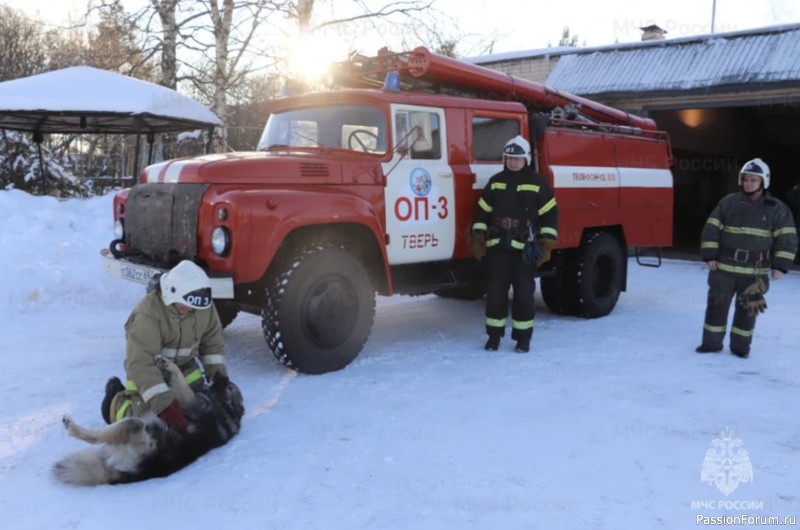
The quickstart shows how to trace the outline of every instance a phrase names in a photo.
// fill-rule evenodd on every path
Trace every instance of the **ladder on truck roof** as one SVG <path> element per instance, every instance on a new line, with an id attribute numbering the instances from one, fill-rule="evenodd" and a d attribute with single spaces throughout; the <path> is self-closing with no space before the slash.
<path id="1" fill-rule="evenodd" d="M 508 74 L 430 52 L 427 48 L 419 47 L 409 52 L 394 53 L 385 48 L 381 49 L 375 57 L 355 56 L 334 66 L 334 83 L 348 88 L 377 88 L 383 86 L 386 76 L 390 72 L 397 72 L 399 89 L 416 92 L 430 92 L 476 98 L 522 102 L 529 111 L 550 111 L 560 107 L 574 109 L 594 122 L 648 131 L 657 131 L 654 120 L 633 115 L 588 99 L 563 92 L 543 84 L 518 78 Z"/>

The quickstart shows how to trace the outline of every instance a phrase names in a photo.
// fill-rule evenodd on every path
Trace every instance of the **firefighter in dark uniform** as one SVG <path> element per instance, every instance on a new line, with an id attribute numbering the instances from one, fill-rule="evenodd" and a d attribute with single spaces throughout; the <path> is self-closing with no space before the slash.
<path id="1" fill-rule="evenodd" d="M 513 298 L 511 314 L 512 339 L 516 340 L 516 351 L 522 353 L 529 352 L 534 323 L 535 270 L 548 260 L 557 240 L 558 212 L 553 192 L 545 178 L 530 168 L 531 159 L 529 143 L 519 135 L 506 142 L 503 153 L 504 170 L 494 175 L 483 190 L 475 211 L 471 245 L 473 256 L 479 260 L 486 254 L 488 283 L 485 314 L 488 339 L 485 345 L 485 350 L 496 351 L 505 332 L 509 288 L 513 286 Z M 526 241 L 538 248 L 536 258 L 528 259 L 532 252 L 525 252 Z"/>
<path id="2" fill-rule="evenodd" d="M 788 271 L 795 256 L 797 245 L 797 231 L 788 207 L 783 203 L 769 194 L 770 170 L 763 160 L 757 158 L 747 162 L 740 171 L 738 182 L 743 191 L 728 195 L 719 202 L 708 219 L 701 233 L 701 247 L 702 257 L 709 267 L 708 283 L 709 287 L 702 342 L 696 349 L 699 354 L 722 351 L 730 303 L 736 294 L 736 301 L 729 345 L 732 353 L 741 358 L 748 358 L 757 315 L 767 309 L 763 294 L 767 292 L 770 279 L 777 280 Z"/>

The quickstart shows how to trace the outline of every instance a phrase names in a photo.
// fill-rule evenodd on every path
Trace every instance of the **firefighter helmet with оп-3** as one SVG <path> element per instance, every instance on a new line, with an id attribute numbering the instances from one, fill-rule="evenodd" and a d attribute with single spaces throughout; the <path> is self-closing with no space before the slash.
<path id="1" fill-rule="evenodd" d="M 517 135 L 506 143 L 504 147 L 503 154 L 504 157 L 520 157 L 525 158 L 527 165 L 531 164 L 530 144 L 521 135 Z"/>
<path id="2" fill-rule="evenodd" d="M 768 189 L 770 184 L 770 170 L 768 165 L 760 158 L 755 158 L 745 163 L 739 173 L 738 181 L 738 185 L 741 186 L 743 182 L 743 174 L 749 174 L 761 177 L 764 190 Z"/>
<path id="3" fill-rule="evenodd" d="M 184 260 L 160 277 L 160 288 L 163 300 L 166 305 L 177 303 L 196 309 L 206 309 L 211 306 L 212 301 L 210 281 L 204 270 L 190 260 Z"/>

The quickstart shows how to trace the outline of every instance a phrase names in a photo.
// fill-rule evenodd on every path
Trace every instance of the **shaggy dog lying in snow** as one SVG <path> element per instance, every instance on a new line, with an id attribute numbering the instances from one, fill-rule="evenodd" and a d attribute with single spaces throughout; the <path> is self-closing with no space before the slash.
<path id="1" fill-rule="evenodd" d="M 168 425 L 153 413 L 137 418 L 127 418 L 100 429 L 84 429 L 67 416 L 63 417 L 63 424 L 71 436 L 97 446 L 68 456 L 56 463 L 53 470 L 57 479 L 67 484 L 82 485 L 116 484 L 134 482 L 166 476 L 187 466 L 212 449 L 223 445 L 239 432 L 244 411 L 243 397 L 237 386 L 226 377 L 217 375 L 197 394 L 189 387 L 177 366 L 165 357 L 157 356 L 156 363 L 167 375 L 167 379 L 185 414 L 187 426 L 185 433 Z"/>

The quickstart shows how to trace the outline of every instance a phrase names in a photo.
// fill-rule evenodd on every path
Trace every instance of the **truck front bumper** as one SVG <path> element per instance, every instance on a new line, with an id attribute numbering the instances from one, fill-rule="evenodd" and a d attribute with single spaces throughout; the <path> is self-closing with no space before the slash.
<path id="1" fill-rule="evenodd" d="M 115 258 L 108 248 L 100 250 L 106 273 L 112 276 L 144 285 L 147 285 L 152 277 L 165 271 L 161 269 L 140 264 L 131 263 L 123 258 Z M 234 286 L 232 277 L 209 277 L 212 291 L 213 298 L 218 299 L 234 299 Z"/>

